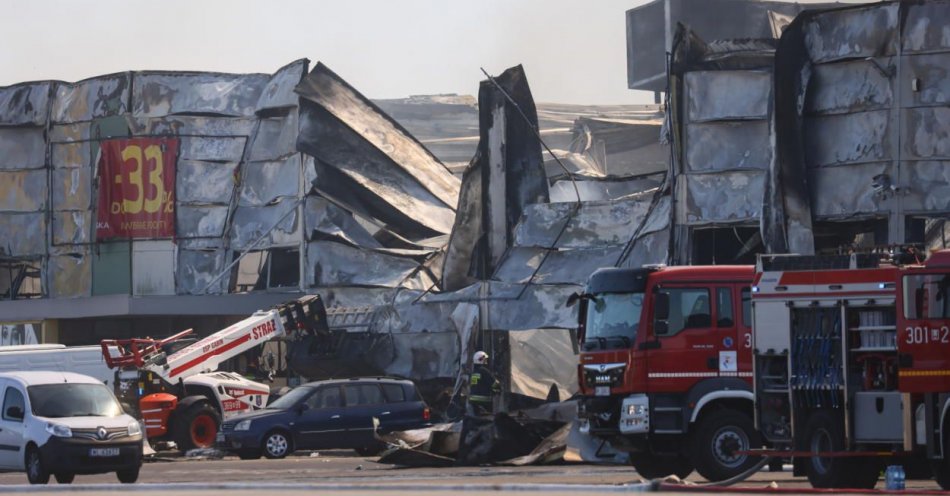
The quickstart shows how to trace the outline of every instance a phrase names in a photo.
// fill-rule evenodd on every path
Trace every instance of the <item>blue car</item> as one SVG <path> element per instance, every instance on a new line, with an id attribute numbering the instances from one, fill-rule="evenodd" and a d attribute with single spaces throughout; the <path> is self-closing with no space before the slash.
<path id="1" fill-rule="evenodd" d="M 327 449 L 353 449 L 363 456 L 378 453 L 382 446 L 373 435 L 373 417 L 379 419 L 381 432 L 401 431 L 430 426 L 430 411 L 411 381 L 387 378 L 356 378 L 312 382 L 298 386 L 263 409 L 233 417 L 223 423 L 217 438 L 217 445 L 224 450 L 235 453 L 242 459 L 256 459 L 263 455 L 268 458 L 282 458 L 298 450 Z"/>

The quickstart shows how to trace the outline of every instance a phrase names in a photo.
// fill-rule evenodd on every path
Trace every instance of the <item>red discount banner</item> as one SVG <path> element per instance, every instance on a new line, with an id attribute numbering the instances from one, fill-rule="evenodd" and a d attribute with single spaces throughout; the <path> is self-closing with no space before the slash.
<path id="1" fill-rule="evenodd" d="M 99 165 L 99 193 L 96 236 L 99 240 L 111 238 L 168 238 L 174 236 L 174 215 L 175 167 L 180 141 L 176 138 L 131 138 L 102 141 Z"/>

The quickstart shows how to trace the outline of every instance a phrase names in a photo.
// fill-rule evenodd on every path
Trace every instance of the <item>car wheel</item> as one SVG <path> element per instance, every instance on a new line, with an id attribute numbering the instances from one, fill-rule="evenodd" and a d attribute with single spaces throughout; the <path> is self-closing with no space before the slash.
<path id="1" fill-rule="evenodd" d="M 76 474 L 70 473 L 57 473 L 53 475 L 58 484 L 69 484 L 73 482 Z"/>
<path id="2" fill-rule="evenodd" d="M 127 483 L 125 484 L 135 483 L 139 477 L 140 467 L 137 467 L 133 469 L 120 470 L 116 472 L 117 478 L 121 483 Z"/>
<path id="3" fill-rule="evenodd" d="M 270 459 L 276 459 L 283 458 L 292 452 L 289 436 L 283 431 L 272 431 L 265 436 L 262 446 L 263 455 Z"/>
<path id="4" fill-rule="evenodd" d="M 50 473 L 43 460 L 40 452 L 35 446 L 31 445 L 27 448 L 25 463 L 28 480 L 31 484 L 47 484 L 49 481 Z"/>

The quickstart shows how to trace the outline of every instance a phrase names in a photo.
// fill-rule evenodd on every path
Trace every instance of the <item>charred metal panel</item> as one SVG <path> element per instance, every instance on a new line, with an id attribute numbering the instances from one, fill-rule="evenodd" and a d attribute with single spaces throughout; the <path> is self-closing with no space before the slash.
<path id="1" fill-rule="evenodd" d="M 647 218 L 637 233 L 638 236 L 644 236 L 651 233 L 670 228 L 672 196 L 665 195 L 659 198 L 651 210 Z"/>
<path id="2" fill-rule="evenodd" d="M 812 209 L 816 217 L 845 217 L 862 213 L 887 211 L 888 203 L 874 195 L 872 187 L 873 177 L 880 174 L 887 174 L 891 177 L 897 177 L 893 165 L 889 163 L 878 163 L 815 169 L 809 173 L 810 184 L 813 196 Z"/>
<path id="3" fill-rule="evenodd" d="M 591 202 L 583 203 L 569 222 L 557 243 L 558 248 L 590 248 L 604 246 L 621 246 L 627 243 L 648 214 L 651 197 L 647 197 L 630 200 L 620 200 L 608 202 Z"/>
<path id="4" fill-rule="evenodd" d="M 52 169 L 52 194 L 53 210 L 59 211 L 70 210 L 86 211 L 92 207 L 91 197 L 92 183 L 92 168 Z"/>
<path id="5" fill-rule="evenodd" d="M 294 154 L 284 160 L 265 162 L 250 162 L 244 167 L 240 199 L 240 206 L 261 206 L 269 204 L 281 197 L 296 197 L 299 189 L 301 160 L 300 154 Z"/>
<path id="6" fill-rule="evenodd" d="M 53 168 L 90 168 L 95 159 L 92 156 L 92 142 L 87 141 L 75 143 L 53 143 L 51 147 L 52 161 Z"/>
<path id="7" fill-rule="evenodd" d="M 947 106 L 950 102 L 950 53 L 941 53 L 937 54 L 927 54 L 901 57 L 903 80 L 901 86 L 901 105 L 906 107 L 917 106 L 940 105 Z"/>
<path id="8" fill-rule="evenodd" d="M 309 60 L 304 58 L 296 60 L 277 70 L 269 79 L 263 88 L 257 103 L 257 110 L 260 111 L 281 108 L 295 108 L 298 104 L 298 99 L 294 90 L 307 73 L 309 65 Z"/>
<path id="9" fill-rule="evenodd" d="M 46 254 L 46 216 L 44 212 L 32 212 L 28 213 L 0 213 L 0 232 L 5 233 L 0 243 L 0 256 L 14 257 L 23 256 L 37 256 Z"/>
<path id="10" fill-rule="evenodd" d="M 358 247 L 369 248 L 382 248 L 381 244 L 358 222 L 354 218 L 352 214 L 323 198 L 316 196 L 309 196 L 306 201 L 305 222 L 305 235 L 308 240 L 318 240 L 327 237 L 346 242 Z"/>
<path id="11" fill-rule="evenodd" d="M 929 1 L 910 4 L 904 20 L 902 43 L 903 52 L 916 52 L 937 51 L 950 49 L 950 37 L 947 32 L 947 9 L 950 8 L 950 3 L 945 0 L 927 0 Z"/>
<path id="12" fill-rule="evenodd" d="M 567 178 L 556 178 L 550 188 L 550 199 L 552 203 L 571 202 L 576 201 L 575 186 L 582 202 L 595 201 L 617 200 L 624 197 L 660 187 L 666 174 L 653 174 L 655 175 L 640 176 L 628 178 L 609 178 L 599 179 L 575 176 L 574 182 Z"/>
<path id="13" fill-rule="evenodd" d="M 447 246 L 441 274 L 442 282 L 442 290 L 447 291 L 455 291 L 470 285 L 475 282 L 477 269 L 474 265 L 478 259 L 477 248 L 481 234 L 481 221 L 483 216 L 481 199 L 482 195 L 482 175 L 478 160 L 473 160 L 472 165 L 464 171 L 458 206 L 454 223 Z"/>
<path id="14" fill-rule="evenodd" d="M 297 229 L 297 221 L 296 202 L 289 199 L 284 198 L 276 204 L 263 207 L 239 207 L 235 210 L 231 226 L 231 247 L 242 252 L 266 233 L 267 238 L 262 246 L 297 244 L 300 240 L 293 239 L 292 235 Z"/>
<path id="15" fill-rule="evenodd" d="M 234 163 L 206 162 L 182 159 L 177 162 L 176 175 L 176 193 L 179 204 L 229 205 L 234 192 L 236 181 L 235 176 L 238 164 Z"/>
<path id="16" fill-rule="evenodd" d="M 496 271 L 493 278 L 499 281 L 511 283 L 527 283 L 540 265 L 546 254 L 549 250 L 543 248 L 531 247 L 513 247 L 508 252 Z"/>
<path id="17" fill-rule="evenodd" d="M 510 350 L 511 378 L 511 392 L 540 399 L 546 399 L 552 386 L 556 386 L 560 399 L 564 400 L 571 397 L 578 389 L 577 370 L 564 365 L 578 362 L 571 333 L 568 329 L 535 329 L 508 333 Z"/>
<path id="18" fill-rule="evenodd" d="M 931 212 L 950 212 L 950 160 L 930 161 L 908 162 L 902 163 L 901 176 L 901 182 L 905 185 L 900 190 L 902 206 L 906 211 Z"/>
<path id="19" fill-rule="evenodd" d="M 571 215 L 577 207 L 571 203 L 540 203 L 525 206 L 521 222 L 515 227 L 513 245 L 518 246 L 552 247 L 557 240 L 558 234 L 563 230 Z"/>
<path id="20" fill-rule="evenodd" d="M 296 87 L 296 92 L 303 98 L 318 105 L 334 117 L 337 121 L 357 134 L 361 139 L 387 156 L 391 164 L 402 169 L 449 208 L 454 210 L 458 198 L 460 183 L 445 166 L 407 131 L 323 64 L 318 63 L 308 76 Z M 316 158 L 325 159 L 319 154 L 315 154 Z M 305 134 L 302 124 L 301 135 Z"/>
<path id="21" fill-rule="evenodd" d="M 178 294 L 195 294 L 204 291 L 225 266 L 225 257 L 224 250 L 208 250 L 186 249 L 179 244 L 176 278 L 177 290 Z M 224 277 L 219 279 L 207 292 L 211 294 L 219 294 L 226 293 L 228 279 Z"/>
<path id="22" fill-rule="evenodd" d="M 176 251 L 174 241 L 170 240 L 159 240 L 151 241 L 137 240 L 132 242 L 132 296 L 165 295 L 175 295 L 174 264 Z"/>
<path id="23" fill-rule="evenodd" d="M 716 174 L 692 174 L 681 179 L 677 186 L 686 188 L 687 205 L 678 223 L 687 224 L 729 223 L 757 219 L 760 213 L 760 209 L 764 193 L 765 173 L 718 173 Z"/>
<path id="24" fill-rule="evenodd" d="M 47 208 L 48 191 L 46 170 L 29 170 L 25 171 L 0 171 L 0 212 L 30 212 L 41 211 Z"/>
<path id="25" fill-rule="evenodd" d="M 306 283 L 309 287 L 322 286 L 341 286 L 345 285 L 366 286 L 399 287 L 420 265 L 411 259 L 383 254 L 369 250 L 358 249 L 344 244 L 327 241 L 308 242 L 308 265 L 306 275 Z"/>
<path id="26" fill-rule="evenodd" d="M 686 164 L 690 172 L 719 171 L 741 169 L 767 169 L 771 161 L 772 152 L 771 148 L 769 122 L 764 121 L 737 121 L 702 123 L 691 123 L 686 126 Z"/>
<path id="27" fill-rule="evenodd" d="M 130 126 L 135 134 L 163 134 L 217 136 L 250 136 L 257 125 L 258 119 L 242 117 L 217 117 L 173 115 L 150 118 L 129 118 Z"/>
<path id="28" fill-rule="evenodd" d="M 76 141 L 91 139 L 90 132 L 92 126 L 92 122 L 82 122 L 78 123 L 52 125 L 50 128 L 49 140 L 53 143 L 69 142 Z"/>
<path id="29" fill-rule="evenodd" d="M 296 153 L 296 143 L 298 128 L 298 119 L 296 109 L 284 118 L 276 118 L 262 119 L 251 149 L 250 160 L 254 161 L 275 160 L 285 157 L 290 154 Z"/>
<path id="30" fill-rule="evenodd" d="M 455 211 L 431 193 L 414 177 L 394 163 L 392 159 L 318 105 L 302 100 L 300 128 L 297 145 L 300 150 L 316 158 L 318 186 L 323 194 L 348 205 L 359 202 L 369 217 L 380 219 L 392 230 L 409 239 L 419 239 L 450 232 Z"/>
<path id="31" fill-rule="evenodd" d="M 824 12 L 814 16 L 805 25 L 805 44 L 811 60 L 816 63 L 821 63 L 846 59 L 862 59 L 870 57 L 891 56 L 897 53 L 898 3 L 886 4 Z"/>
<path id="32" fill-rule="evenodd" d="M 73 84 L 63 83 L 56 83 L 51 119 L 55 123 L 70 123 L 83 122 L 105 117 L 121 115 L 128 112 L 130 73 L 122 73 L 87 79 Z"/>
<path id="33" fill-rule="evenodd" d="M 238 162 L 242 159 L 246 139 L 241 137 L 232 138 L 216 137 L 182 137 L 180 147 L 179 158 L 189 160 L 198 160 L 220 162 Z"/>
<path id="34" fill-rule="evenodd" d="M 813 68 L 811 88 L 806 99 L 807 113 L 850 113 L 890 107 L 894 100 L 893 80 L 889 73 L 895 70 L 896 59 L 889 58 L 858 60 L 818 65 Z"/>
<path id="35" fill-rule="evenodd" d="M 92 288 L 92 265 L 88 249 L 79 246 L 53 250 L 48 259 L 49 293 L 49 298 L 75 298 L 91 296 Z"/>
<path id="36" fill-rule="evenodd" d="M 132 114 L 136 117 L 154 117 L 175 114 L 207 114 L 238 117 L 254 115 L 264 86 L 268 83 L 270 76 L 262 74 L 248 74 L 244 75 L 205 73 L 183 73 L 138 72 L 134 74 L 132 94 L 133 104 Z"/>
<path id="37" fill-rule="evenodd" d="M 484 328 L 512 330 L 523 330 L 548 327 L 569 329 L 577 326 L 576 306 L 566 307 L 565 303 L 570 294 L 582 289 L 583 285 L 558 285 L 530 286 L 517 298 L 522 289 L 521 285 L 511 285 L 500 283 L 491 283 L 491 295 L 498 297 L 488 301 L 489 309 Z"/>
<path id="38" fill-rule="evenodd" d="M 53 245 L 87 244 L 91 242 L 91 233 L 93 225 L 93 212 L 88 210 L 86 211 L 57 211 L 53 212 L 52 220 L 53 224 Z"/>
<path id="39" fill-rule="evenodd" d="M 624 248 L 620 245 L 610 247 L 550 251 L 533 281 L 534 284 L 584 284 L 590 275 L 596 270 L 603 267 L 612 267 L 616 265 Z"/>
<path id="40" fill-rule="evenodd" d="M 24 83 L 0 88 L 0 125 L 6 126 L 33 125 L 40 126 L 46 124 L 50 101 L 50 86 L 56 83 L 47 82 L 40 82 Z"/>
<path id="41" fill-rule="evenodd" d="M 919 160 L 950 159 L 950 107 L 923 107 L 903 110 L 902 140 L 902 155 L 904 160 Z M 904 183 L 912 187 L 915 183 Z"/>
<path id="42" fill-rule="evenodd" d="M 30 169 L 41 168 L 45 167 L 46 151 L 46 145 L 43 128 L 24 127 L 8 128 L 0 127 L 0 168 L 5 170 L 16 169 Z"/>
<path id="43" fill-rule="evenodd" d="M 648 264 L 669 264 L 670 242 L 670 229 L 663 229 L 658 231 L 639 237 L 634 243 L 629 253 L 626 258 L 620 266 L 627 267 L 638 268 Z"/>
<path id="44" fill-rule="evenodd" d="M 685 79 L 688 98 L 688 118 L 690 122 L 698 122 L 718 120 L 767 119 L 771 96 L 771 73 L 763 71 L 695 71 L 687 73 Z"/>
<path id="45" fill-rule="evenodd" d="M 219 238 L 224 235 L 225 224 L 229 210 L 227 206 L 193 206 L 179 203 L 176 207 L 176 238 L 209 237 Z"/>
<path id="46" fill-rule="evenodd" d="M 882 110 L 848 114 L 830 115 L 805 119 L 804 128 L 804 147 L 806 164 L 811 167 L 890 160 L 894 158 L 890 139 L 891 127 L 890 111 Z"/>

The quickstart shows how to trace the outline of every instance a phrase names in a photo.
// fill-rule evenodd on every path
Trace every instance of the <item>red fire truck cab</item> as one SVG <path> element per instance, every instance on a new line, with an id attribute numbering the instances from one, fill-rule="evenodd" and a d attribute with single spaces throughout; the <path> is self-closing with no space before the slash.
<path id="1" fill-rule="evenodd" d="M 758 460 L 741 452 L 761 447 L 760 438 L 753 426 L 751 284 L 755 269 L 751 266 L 661 267 L 600 269 L 590 276 L 585 292 L 573 296 L 568 304 L 579 302 L 579 338 L 581 350 L 578 377 L 582 397 L 579 407 L 581 430 L 608 441 L 614 449 L 628 452 L 633 465 L 642 476 L 652 478 L 675 474 L 683 477 L 695 469 L 705 478 L 716 481 L 727 479 L 748 469 Z"/>

